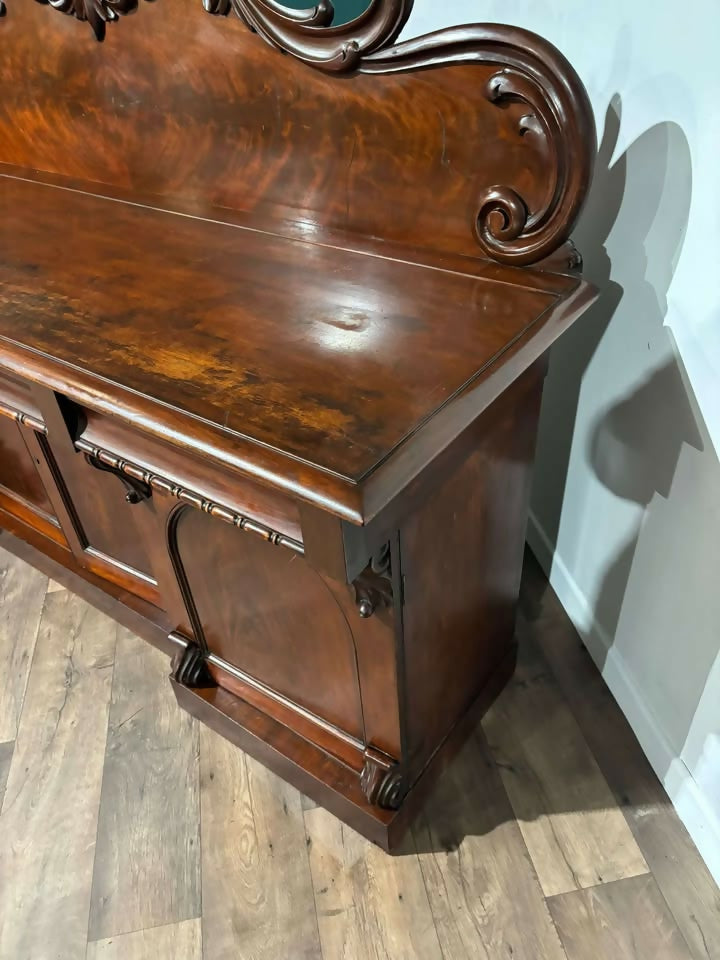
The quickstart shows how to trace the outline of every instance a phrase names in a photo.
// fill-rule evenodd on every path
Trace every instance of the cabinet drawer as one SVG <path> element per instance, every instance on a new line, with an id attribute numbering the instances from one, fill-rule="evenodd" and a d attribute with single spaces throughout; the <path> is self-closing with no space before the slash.
<path id="1" fill-rule="evenodd" d="M 300 543 L 302 539 L 299 511 L 295 501 L 274 490 L 269 489 L 189 452 L 175 448 L 117 421 L 88 410 L 81 410 L 82 426 L 75 443 L 77 448 L 110 464 L 114 462 L 126 476 L 140 479 L 145 475 L 151 475 L 151 487 L 160 492 L 165 492 L 179 500 L 226 519 L 230 513 L 237 517 L 236 526 L 245 518 L 248 528 L 262 534 L 264 530 Z"/>

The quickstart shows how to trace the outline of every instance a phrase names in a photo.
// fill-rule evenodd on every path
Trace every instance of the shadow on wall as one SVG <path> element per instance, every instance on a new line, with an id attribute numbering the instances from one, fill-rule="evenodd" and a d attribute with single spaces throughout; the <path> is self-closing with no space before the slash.
<path id="1" fill-rule="evenodd" d="M 554 349 L 543 402 L 542 427 L 538 447 L 546 471 L 535 478 L 545 529 L 554 546 L 558 536 L 569 470 L 588 470 L 620 500 L 630 504 L 629 515 L 621 511 L 622 530 L 627 539 L 602 576 L 594 614 L 612 643 L 622 607 L 645 510 L 656 495 L 668 498 L 684 445 L 703 451 L 703 443 L 674 350 L 670 330 L 664 327 L 667 295 L 679 256 L 690 209 L 691 155 L 681 127 L 671 123 L 658 124 L 646 132 L 614 161 L 620 127 L 620 98 L 612 99 L 607 116 L 590 198 L 581 226 L 574 238 L 585 259 L 584 274 L 601 289 L 597 304 L 563 336 Z M 549 814 L 607 810 L 607 793 L 593 789 L 580 731 L 574 740 L 574 721 L 535 640 L 523 633 L 543 634 L 562 658 L 577 636 L 563 616 L 558 616 L 559 605 L 545 602 L 546 581 L 526 564 L 522 602 L 526 608 L 519 620 L 520 666 L 509 689 L 435 790 L 414 832 L 416 848 L 421 851 L 455 850 L 465 835 L 490 833 L 496 825 L 513 818 L 499 778 L 517 776 L 523 782 L 523 808 L 519 819 L 534 822 Z M 620 780 L 633 796 L 663 803 L 663 794 L 624 721 L 616 717 L 617 706 L 602 681 L 594 685 L 587 676 L 596 676 L 592 667 L 578 681 L 625 762 Z M 586 372 L 605 336 L 612 338 L 620 353 L 615 371 L 605 351 L 599 359 L 610 381 L 601 395 L 618 398 L 602 411 L 594 397 L 588 396 L 578 414 Z M 548 763 L 562 744 L 563 789 L 550 796 L 532 768 Z M 610 250 L 623 249 L 622 262 L 612 262 L 606 246 L 611 235 Z M 588 419 L 588 400 L 595 399 L 595 419 Z M 621 303 L 625 314 L 612 321 Z M 605 542 L 599 560 L 609 551 Z"/>
<path id="2" fill-rule="evenodd" d="M 691 164 L 689 148 L 682 129 L 673 123 L 660 123 L 646 132 L 612 163 L 620 125 L 620 100 L 615 97 L 609 107 L 593 187 L 576 240 L 585 257 L 585 275 L 601 289 L 601 296 L 588 315 L 567 334 L 554 351 L 546 389 L 540 443 L 543 463 L 553 464 L 552 477 L 538 478 L 542 501 L 540 505 L 544 531 L 554 547 L 557 543 L 579 401 L 585 373 L 622 299 L 631 312 L 623 320 L 628 353 L 619 376 L 632 375 L 636 355 L 639 382 L 622 399 L 604 412 L 591 430 L 586 457 L 599 481 L 618 497 L 646 508 L 656 493 L 667 498 L 683 444 L 704 449 L 688 396 L 670 330 L 664 326 L 668 292 L 680 251 L 689 214 L 691 191 Z M 594 619 L 610 642 L 615 634 L 642 522 L 641 511 L 623 548 L 607 571 L 594 608 Z M 623 216 L 622 262 L 612 265 L 605 244 L 624 203 L 631 204 L 631 216 Z M 634 196 L 626 197 L 628 162 L 643 171 L 642 182 L 634 181 Z M 653 359 L 639 355 L 647 340 L 647 350 L 653 340 Z M 623 286 L 610 277 L 614 275 L 622 278 Z"/>
<path id="3" fill-rule="evenodd" d="M 719 650 L 713 618 L 720 609 L 710 570 L 716 567 L 718 461 L 666 321 L 667 297 L 682 247 L 690 209 L 692 174 L 690 150 L 682 128 L 671 122 L 651 127 L 613 162 L 620 124 L 620 102 L 616 98 L 609 107 L 593 190 L 576 239 L 586 258 L 585 275 L 599 286 L 602 295 L 591 311 L 560 341 L 553 353 L 543 406 L 533 507 L 553 548 L 560 542 L 562 558 L 577 578 L 591 607 L 593 636 L 586 637 L 601 670 L 613 645 L 649 709 L 666 752 L 677 757 L 701 750 L 687 740 Z M 602 496 L 592 477 L 614 496 Z"/>
<path id="4" fill-rule="evenodd" d="M 620 128 L 620 98 L 615 96 L 608 108 L 603 135 L 596 162 L 592 187 L 581 223 L 573 237 L 584 258 L 583 274 L 601 291 L 599 299 L 580 321 L 572 326 L 553 348 L 549 373 L 545 385 L 538 443 L 538 456 L 533 493 L 534 504 L 539 500 L 544 531 L 554 548 L 557 542 L 579 399 L 584 373 L 623 295 L 622 286 L 610 279 L 611 263 L 605 245 L 622 205 L 626 180 L 626 155 L 611 163 Z M 552 465 L 552 470 L 542 470 L 544 463 Z"/>
<path id="5" fill-rule="evenodd" d="M 688 398 L 677 360 L 673 358 L 656 371 L 628 396 L 614 406 L 597 422 L 590 438 L 588 456 L 598 479 L 617 496 L 647 507 L 655 494 L 668 498 L 684 442 L 702 451 L 703 443 Z M 595 619 L 609 637 L 613 637 L 617 628 L 642 523 L 639 518 L 624 548 L 607 571 L 595 605 Z"/>

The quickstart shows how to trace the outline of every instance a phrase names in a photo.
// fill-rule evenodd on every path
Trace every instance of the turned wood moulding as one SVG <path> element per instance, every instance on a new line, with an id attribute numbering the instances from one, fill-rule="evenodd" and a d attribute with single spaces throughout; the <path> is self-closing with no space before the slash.
<path id="1" fill-rule="evenodd" d="M 333 5 L 326 0 L 307 10 L 290 10 L 274 0 L 186 0 L 182 13 L 184 20 L 195 5 L 199 16 L 209 14 L 240 21 L 279 51 L 326 75 L 348 78 L 364 75 L 404 74 L 461 65 L 486 67 L 479 79 L 477 97 L 512 115 L 512 129 L 495 133 L 507 156 L 510 135 L 523 144 L 527 159 L 507 160 L 514 181 L 482 182 L 471 200 L 466 221 L 468 240 L 474 243 L 478 255 L 509 264 L 524 265 L 545 259 L 569 238 L 589 186 L 595 149 L 595 137 L 591 109 L 583 86 L 569 63 L 551 44 L 521 29 L 491 24 L 478 24 L 446 29 L 402 43 L 395 42 L 412 9 L 412 0 L 371 0 L 365 12 L 348 23 L 333 26 Z M 106 27 L 147 4 L 169 23 L 174 0 L 35 0 L 49 8 L 48 17 L 57 12 L 89 23 L 98 42 L 106 39 Z M 484 152 L 493 155 L 488 143 L 476 143 L 478 169 L 484 174 Z M 242 57 L 234 54 L 220 67 L 240 70 Z M 228 41 L 239 51 L 233 27 L 228 23 Z M 447 199 L 457 204 L 458 187 L 453 185 Z M 448 133 L 444 128 L 439 138 L 445 152 Z M 14 11 L 11 4 L 5 24 L 12 20 Z M 221 205 L 232 207 L 233 203 L 222 196 Z M 193 51 L 186 50 L 191 67 Z M 326 103 L 316 102 L 318 113 Z"/>

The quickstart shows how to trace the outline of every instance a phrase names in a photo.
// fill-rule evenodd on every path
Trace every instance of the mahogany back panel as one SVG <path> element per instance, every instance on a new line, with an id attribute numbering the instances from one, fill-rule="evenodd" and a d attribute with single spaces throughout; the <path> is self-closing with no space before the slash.
<path id="1" fill-rule="evenodd" d="M 490 231 L 510 241 L 518 215 L 513 195 L 492 195 L 488 190 L 510 187 L 525 205 L 531 234 L 540 227 L 550 241 L 530 259 L 559 245 L 571 227 L 591 171 L 594 134 L 585 92 L 568 64 L 550 45 L 517 29 L 481 26 L 443 32 L 433 44 L 412 43 L 369 54 L 347 75 L 326 74 L 272 49 L 234 17 L 209 17 L 199 0 L 143 3 L 136 14 L 109 26 L 104 43 L 96 43 L 88 26 L 36 2 L 15 3 L 0 24 L 0 162 L 129 190 L 207 214 L 207 206 L 269 213 L 306 224 L 309 240 L 316 225 L 474 255 L 484 253 L 473 232 L 479 208 Z M 529 259 L 521 251 L 506 250 L 506 259 Z M 523 73 L 515 75 L 515 61 L 523 63 Z M 443 69 L 415 69 L 450 63 Z"/>

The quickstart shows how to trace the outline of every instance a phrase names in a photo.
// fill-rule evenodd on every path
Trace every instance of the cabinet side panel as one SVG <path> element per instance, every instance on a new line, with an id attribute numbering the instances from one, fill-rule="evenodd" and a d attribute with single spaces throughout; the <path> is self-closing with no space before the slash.
<path id="1" fill-rule="evenodd" d="M 538 365 L 530 369 L 484 414 L 479 444 L 401 529 L 402 566 L 405 585 L 404 631 L 407 749 L 411 769 L 417 773 L 478 696 L 513 643 L 515 607 L 519 587 L 528 508 L 531 466 L 534 452 L 544 368 Z"/>

